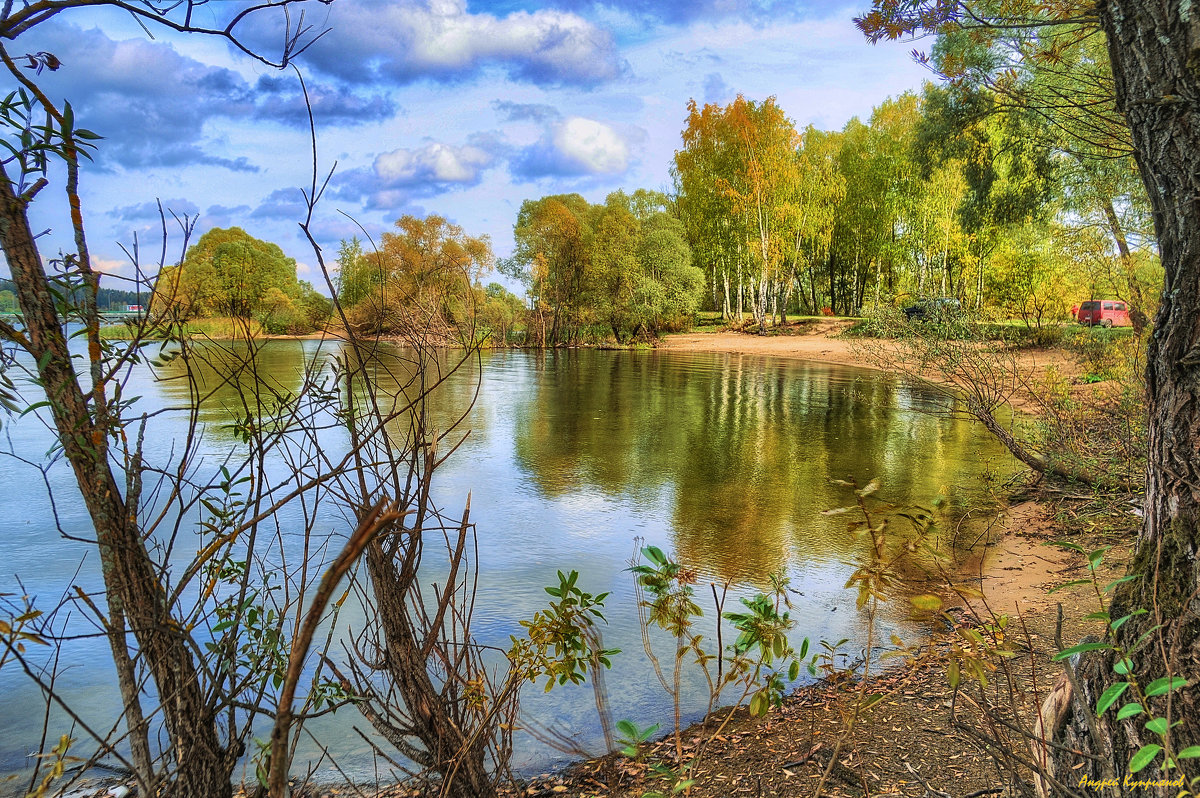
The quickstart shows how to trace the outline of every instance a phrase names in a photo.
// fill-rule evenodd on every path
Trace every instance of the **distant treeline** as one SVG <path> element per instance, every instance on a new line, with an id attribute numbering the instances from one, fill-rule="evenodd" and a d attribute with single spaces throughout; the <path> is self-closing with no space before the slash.
<path id="1" fill-rule="evenodd" d="M 147 289 L 141 292 L 129 291 L 100 287 L 97 301 L 100 312 L 123 312 L 131 305 L 148 305 L 151 291 Z M 18 309 L 15 292 L 15 287 L 11 280 L 0 278 L 0 312 L 14 312 Z M 68 293 L 67 300 L 76 304 L 82 297 L 82 286 L 75 286 Z"/>

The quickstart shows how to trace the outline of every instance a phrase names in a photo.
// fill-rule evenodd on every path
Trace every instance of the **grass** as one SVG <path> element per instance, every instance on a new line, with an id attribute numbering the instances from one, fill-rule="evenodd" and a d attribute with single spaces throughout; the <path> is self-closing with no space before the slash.
<path id="1" fill-rule="evenodd" d="M 225 317 L 213 317 L 193 319 L 184 324 L 183 333 L 192 338 L 234 339 L 245 338 L 248 324 L 250 336 L 256 337 L 266 335 L 265 331 L 259 322 Z M 136 324 L 127 324 L 107 325 L 99 330 L 101 338 L 107 340 L 131 340 L 139 328 Z M 160 330 L 146 330 L 142 336 L 148 338 L 164 338 Z"/>

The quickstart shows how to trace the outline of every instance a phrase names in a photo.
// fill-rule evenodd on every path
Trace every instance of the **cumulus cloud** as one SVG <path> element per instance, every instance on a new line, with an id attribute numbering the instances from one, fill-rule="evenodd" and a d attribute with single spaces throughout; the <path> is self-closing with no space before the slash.
<path id="1" fill-rule="evenodd" d="M 565 119 L 551 126 L 537 142 L 524 150 L 513 164 L 513 175 L 529 179 L 552 176 L 571 177 L 621 174 L 629 166 L 629 148 L 623 137 L 611 126 L 595 120 L 577 116 Z"/>
<path id="2" fill-rule="evenodd" d="M 393 208 L 401 206 L 414 197 L 426 197 L 448 190 L 476 185 L 482 180 L 483 174 L 497 162 L 498 151 L 508 146 L 492 136 L 475 136 L 462 147 L 434 141 L 415 149 L 402 148 L 377 155 L 371 167 L 347 171 L 336 178 L 336 196 L 345 199 L 365 199 L 370 208 Z"/>
<path id="3" fill-rule="evenodd" d="M 366 0 L 330 6 L 329 32 L 304 53 L 303 62 L 351 84 L 372 84 L 382 80 L 403 84 L 423 79 L 458 81 L 494 66 L 515 78 L 541 84 L 595 85 L 619 76 L 623 69 L 612 34 L 576 14 L 556 9 L 516 11 L 502 15 L 468 12 L 466 0 Z"/>
<path id="4" fill-rule="evenodd" d="M 51 22 L 40 26 L 29 45 L 58 55 L 63 65 L 57 72 L 44 74 L 40 81 L 51 96 L 70 96 L 78 123 L 104 137 L 96 157 L 102 164 L 114 162 L 125 167 L 170 167 L 203 164 L 256 173 L 258 167 L 243 157 L 228 158 L 205 150 L 204 124 L 213 117 L 275 121 L 285 125 L 307 126 L 307 117 L 296 80 L 271 78 L 252 86 L 235 71 L 185 57 L 168 44 L 141 39 L 114 40 L 97 28 L 85 30 L 66 23 Z M 316 113 L 327 121 L 343 125 L 374 121 L 393 115 L 395 108 L 380 95 L 361 96 L 348 89 L 315 85 L 310 87 Z"/>
<path id="5" fill-rule="evenodd" d="M 92 268 L 102 273 L 109 275 L 120 275 L 129 270 L 131 265 L 128 261 L 124 260 L 107 258 L 99 256 L 94 256 L 89 260 Z M 131 290 L 124 285 L 116 285 L 110 284 L 105 287 L 114 288 L 118 288 L 118 290 Z"/>
<path id="6" fill-rule="evenodd" d="M 375 173 L 387 186 L 404 187 L 416 185 L 457 183 L 470 184 L 478 182 L 482 170 L 492 163 L 491 155 L 474 146 L 455 147 L 441 143 L 433 143 L 416 150 L 399 149 L 377 156 L 374 166 Z"/>

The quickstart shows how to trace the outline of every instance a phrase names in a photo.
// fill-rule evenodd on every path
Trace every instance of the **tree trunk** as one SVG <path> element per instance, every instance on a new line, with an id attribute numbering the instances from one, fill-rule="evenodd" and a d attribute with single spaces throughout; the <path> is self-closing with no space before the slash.
<path id="1" fill-rule="evenodd" d="M 371 582 L 374 607 L 385 643 L 382 664 L 407 708 L 412 727 L 409 731 L 425 745 L 426 761 L 419 762 L 437 771 L 443 776 L 442 794 L 454 798 L 487 798 L 496 792 L 486 768 L 486 738 L 454 721 L 449 703 L 429 675 L 430 664 L 426 641 L 420 641 L 408 605 L 415 571 L 398 562 L 397 554 L 385 539 L 375 539 L 368 545 L 365 557 Z M 368 713 L 368 717 L 383 736 L 390 738 L 395 730 Z M 388 533 L 393 536 L 416 534 L 406 530 L 395 530 Z M 405 551 L 399 559 L 412 555 Z"/>
<path id="2" fill-rule="evenodd" d="M 1106 198 L 1104 202 L 1104 213 L 1111 232 L 1117 245 L 1125 281 L 1129 291 L 1130 316 L 1135 333 L 1140 336 L 1147 325 L 1149 320 L 1144 310 L 1145 302 L 1140 283 L 1136 275 L 1132 255 L 1122 225 L 1113 205 L 1111 198 Z"/>
<path id="3" fill-rule="evenodd" d="M 17 196 L 7 174 L 0 167 L 0 238 L 24 318 L 29 353 L 34 357 L 64 454 L 70 463 L 96 533 L 109 611 L 126 619 L 156 686 L 176 765 L 169 780 L 171 795 L 220 797 L 232 795 L 230 776 L 235 759 L 219 743 L 215 713 L 207 701 L 185 634 L 167 604 L 167 596 L 141 536 L 136 517 L 137 508 L 126 506 L 107 456 L 107 440 L 114 431 L 94 422 L 71 360 L 64 329 L 48 289 L 48 281 L 26 215 L 27 198 Z"/>
<path id="4" fill-rule="evenodd" d="M 1128 647 L 1153 624 L 1165 625 L 1133 659 L 1141 685 L 1168 672 L 1193 680 L 1191 686 L 1170 694 L 1170 720 L 1183 724 L 1170 731 L 1174 751 L 1200 742 L 1200 627 L 1200 532 L 1200 208 L 1200 8 L 1172 0 L 1106 0 L 1097 7 L 1107 37 L 1119 108 L 1130 123 L 1137 161 L 1150 199 L 1166 279 L 1148 355 L 1147 378 L 1149 445 L 1144 519 L 1131 569 L 1145 577 L 1119 586 L 1110 609 L 1114 619 L 1141 607 L 1151 611 L 1119 628 L 1116 644 Z M 1144 728 L 1145 715 L 1117 723 L 1111 711 L 1104 716 L 1118 777 L 1125 777 L 1130 757 L 1144 744 L 1163 741 Z M 1112 654 L 1087 656 L 1081 664 L 1082 686 L 1091 705 L 1106 685 L 1118 680 L 1112 673 Z M 1069 713 L 1064 731 L 1066 745 L 1100 756 L 1089 740 L 1083 720 Z M 1095 760 L 1058 752 L 1058 772 L 1070 772 L 1072 783 L 1100 766 Z M 1161 778 L 1162 755 L 1133 778 Z M 1182 761 L 1184 775 L 1200 777 L 1200 759 Z M 1157 716 L 1168 714 L 1166 695 L 1150 702 Z M 1137 794 L 1175 795 L 1177 789 L 1157 788 Z"/>

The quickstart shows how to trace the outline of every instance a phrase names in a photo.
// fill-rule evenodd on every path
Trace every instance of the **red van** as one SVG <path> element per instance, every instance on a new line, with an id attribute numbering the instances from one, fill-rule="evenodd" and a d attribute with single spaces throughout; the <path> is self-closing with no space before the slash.
<path id="1" fill-rule="evenodd" d="M 1105 327 L 1122 326 L 1132 326 L 1127 304 L 1123 301 L 1115 300 L 1088 300 L 1081 304 L 1078 311 L 1077 320 L 1080 324 L 1089 326 L 1098 325 Z"/>

